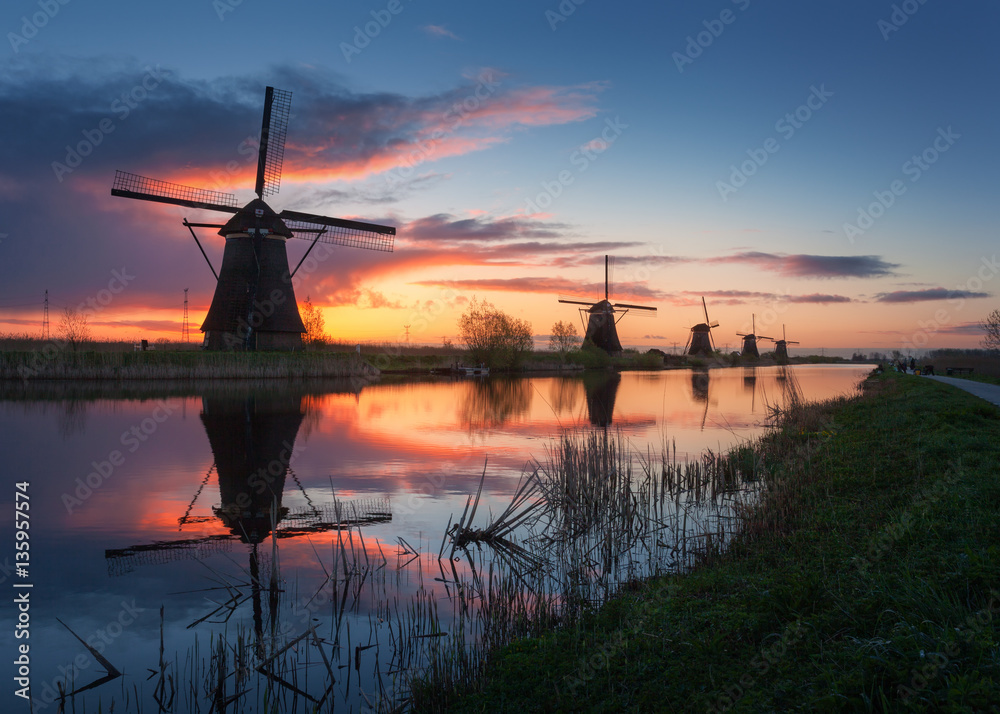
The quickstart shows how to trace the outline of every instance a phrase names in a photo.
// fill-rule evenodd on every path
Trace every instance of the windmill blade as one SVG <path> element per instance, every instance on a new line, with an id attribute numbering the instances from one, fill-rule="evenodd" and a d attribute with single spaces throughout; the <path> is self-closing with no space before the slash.
<path id="1" fill-rule="evenodd" d="M 800 342 L 796 341 L 786 341 L 786 344 L 800 344 Z"/>
<path id="2" fill-rule="evenodd" d="M 269 86 L 266 90 L 259 151 L 255 191 L 260 198 L 275 194 L 279 191 L 291 97 L 291 92 L 275 89 Z"/>
<path id="3" fill-rule="evenodd" d="M 717 321 L 713 321 L 715 322 L 708 323 L 709 328 L 714 328 L 718 327 L 720 323 Z"/>
<path id="4" fill-rule="evenodd" d="M 770 340 L 774 341 L 775 338 L 770 337 L 761 335 L 758 335 L 757 338 L 759 340 Z"/>
<path id="5" fill-rule="evenodd" d="M 561 303 L 584 305 L 590 307 L 594 306 L 596 303 L 592 301 L 582 301 L 566 299 L 559 299 L 558 302 Z"/>
<path id="6" fill-rule="evenodd" d="M 710 321 L 707 310 L 707 305 L 704 297 L 702 296 L 703 307 L 705 318 L 705 323 L 710 325 Z"/>
<path id="7" fill-rule="evenodd" d="M 204 189 L 195 188 L 153 179 L 118 170 L 110 193 L 115 196 L 144 200 L 182 206 L 233 213 L 237 213 L 239 209 L 235 195 Z"/>
<path id="8" fill-rule="evenodd" d="M 318 233 L 320 242 L 387 252 L 392 252 L 396 230 L 394 227 L 285 210 L 280 213 L 279 217 L 292 232 L 295 238 L 314 239 Z"/>
<path id="9" fill-rule="evenodd" d="M 621 303 L 616 303 L 612 305 L 615 308 L 620 308 L 635 309 L 651 311 L 655 311 L 658 309 L 655 307 L 651 307 L 643 306 Z"/>

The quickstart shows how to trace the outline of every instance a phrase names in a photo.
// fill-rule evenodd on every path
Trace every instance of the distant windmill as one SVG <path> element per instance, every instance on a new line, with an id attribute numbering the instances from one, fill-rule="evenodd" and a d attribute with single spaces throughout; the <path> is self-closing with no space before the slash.
<path id="1" fill-rule="evenodd" d="M 711 334 L 711 329 L 720 325 L 717 321 L 711 321 L 708 316 L 707 307 L 704 297 L 702 297 L 704 316 L 705 314 L 705 322 L 694 325 L 691 330 L 688 342 L 685 349 L 685 354 L 692 355 L 698 355 L 700 354 L 709 356 L 713 354 L 715 350 L 714 341 Z"/>
<path id="2" fill-rule="evenodd" d="M 262 200 L 263 196 L 276 194 L 279 190 L 291 93 L 266 87 L 255 191 L 258 197 L 240 209 L 234 195 L 164 182 L 117 170 L 111 193 L 115 196 L 158 202 L 236 214 L 224 225 L 185 222 L 217 280 L 216 290 L 207 316 L 201 328 L 205 334 L 204 347 L 214 350 L 297 350 L 302 348 L 302 334 L 306 331 L 298 311 L 288 266 L 286 240 L 293 237 L 313 240 L 295 271 L 318 241 L 334 244 L 391 252 L 396 228 L 287 210 L 277 214 Z M 216 228 L 226 240 L 221 269 L 216 273 L 195 234 L 193 228 Z"/>
<path id="3" fill-rule="evenodd" d="M 605 256 L 605 298 L 595 303 L 584 301 L 565 299 L 559 299 L 560 303 L 574 304 L 587 306 L 587 312 L 589 316 L 586 327 L 585 338 L 609 354 L 617 354 L 622 352 L 622 348 L 617 332 L 616 323 L 631 309 L 655 312 L 658 308 L 620 303 L 611 303 L 609 299 L 609 281 L 608 277 L 609 261 L 609 256 Z M 621 317 L 615 318 L 615 313 L 621 313 Z"/>
<path id="4" fill-rule="evenodd" d="M 762 339 L 774 339 L 772 338 L 755 334 L 755 315 L 752 314 L 752 332 L 748 334 L 740 333 L 736 335 L 743 337 L 743 344 L 741 354 L 742 357 L 746 357 L 759 358 L 759 353 L 757 347 L 757 340 Z"/>
<path id="5" fill-rule="evenodd" d="M 799 344 L 799 341 L 787 341 L 785 333 L 785 326 L 783 323 L 782 328 L 782 334 L 783 336 L 781 340 L 775 340 L 775 357 L 778 362 L 787 362 L 789 358 L 787 351 L 787 344 Z"/>

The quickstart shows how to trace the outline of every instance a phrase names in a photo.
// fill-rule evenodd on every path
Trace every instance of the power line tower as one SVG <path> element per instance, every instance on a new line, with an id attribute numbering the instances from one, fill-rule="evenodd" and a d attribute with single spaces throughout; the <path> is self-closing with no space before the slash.
<path id="1" fill-rule="evenodd" d="M 183 316 L 182 329 L 182 342 L 186 344 L 189 342 L 189 331 L 188 308 L 188 288 L 184 288 Z"/>
<path id="2" fill-rule="evenodd" d="M 405 340 L 406 344 L 409 344 L 409 336 L 410 325 L 404 325 L 405 333 Z"/>
<path id="3" fill-rule="evenodd" d="M 46 340 L 50 339 L 49 309 L 48 291 L 46 288 L 45 292 L 43 312 L 42 333 L 42 339 Z"/>

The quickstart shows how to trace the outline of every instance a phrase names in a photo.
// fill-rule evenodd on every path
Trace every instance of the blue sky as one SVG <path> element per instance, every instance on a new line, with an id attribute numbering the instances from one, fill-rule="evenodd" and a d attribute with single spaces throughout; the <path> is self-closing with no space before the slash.
<path id="1" fill-rule="evenodd" d="M 249 200 L 253 168 L 238 151 L 241 141 L 258 133 L 264 85 L 293 91 L 283 189 L 271 205 L 390 223 L 399 229 L 392 256 L 345 248 L 296 288 L 323 308 L 331 336 L 349 340 L 396 340 L 406 324 L 422 326 L 411 338 L 430 343 L 455 334 L 457 317 L 473 295 L 529 320 L 540 336 L 558 319 L 578 319 L 556 297 L 599 293 L 604 253 L 617 255 L 616 296 L 658 306 L 656 318 L 624 319 L 619 327 L 625 345 L 661 347 L 686 338 L 704 294 L 721 326 L 716 342 L 733 341 L 754 312 L 788 328 L 807 348 L 977 346 L 974 324 L 996 307 L 996 231 L 991 202 L 995 181 L 999 9 L 991 2 L 764 2 L 749 0 L 670 4 L 581 2 L 467 4 L 409 0 L 328 5 L 222 0 L 157 4 L 10 0 L 0 14 L 0 114 L 12 138 L 0 152 L 0 331 L 37 332 L 42 290 L 49 288 L 56 306 L 78 304 L 107 286 L 112 270 L 127 267 L 137 278 L 90 319 L 97 329 L 119 337 L 179 335 L 181 290 L 190 287 L 195 327 L 210 303 L 214 281 L 180 220 L 213 220 L 212 214 L 115 198 L 108 193 L 116 169 L 235 193 Z M 71 173 L 52 169 L 104 119 L 114 126 Z M 861 233 L 849 229 L 879 196 L 891 204 Z M 149 88 L 127 113 L 116 101 L 144 83 Z M 221 238 L 205 235 L 212 260 L 221 256 Z M 288 247 L 294 261 L 304 245 Z"/>

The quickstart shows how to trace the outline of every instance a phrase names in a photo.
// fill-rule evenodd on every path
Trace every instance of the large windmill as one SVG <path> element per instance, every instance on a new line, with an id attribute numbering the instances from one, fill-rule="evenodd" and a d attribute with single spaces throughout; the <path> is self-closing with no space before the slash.
<path id="1" fill-rule="evenodd" d="M 616 324 L 630 309 L 654 312 L 658 308 L 621 303 L 611 303 L 609 299 L 609 256 L 605 256 L 605 294 L 604 299 L 597 302 L 593 302 L 565 299 L 559 299 L 560 303 L 574 304 L 587 306 L 586 310 L 589 316 L 586 326 L 585 338 L 609 354 L 617 354 L 622 352 L 622 347 L 617 333 Z M 621 313 L 620 317 L 615 317 L 616 313 Z"/>
<path id="2" fill-rule="evenodd" d="M 743 344 L 741 354 L 742 357 L 746 357 L 759 358 L 759 353 L 757 347 L 757 340 L 764 339 L 774 339 L 772 338 L 755 334 L 755 315 L 752 314 L 752 332 L 748 334 L 740 333 L 736 335 L 743 337 Z"/>
<path id="3" fill-rule="evenodd" d="M 236 214 L 225 225 L 185 222 L 217 280 L 213 301 L 201 329 L 205 333 L 204 347 L 214 350 L 296 350 L 302 347 L 301 334 L 306 331 L 298 311 L 291 279 L 317 242 L 392 252 L 396 228 L 288 210 L 276 214 L 262 199 L 279 191 L 291 92 L 266 87 L 265 99 L 255 187 L 257 198 L 240 208 L 234 195 L 160 181 L 117 170 L 111 195 Z M 216 273 L 195 234 L 194 228 L 215 228 L 226 240 L 220 271 Z M 290 238 L 310 239 L 312 243 L 295 270 L 290 273 L 285 243 Z"/>
<path id="4" fill-rule="evenodd" d="M 787 350 L 787 344 L 799 344 L 799 341 L 790 341 L 786 339 L 785 326 L 783 323 L 782 328 L 782 339 L 778 340 L 774 340 L 775 348 L 775 359 L 779 362 L 788 362 L 789 358 Z"/>
<path id="5" fill-rule="evenodd" d="M 704 315 L 705 319 L 704 323 L 695 324 L 691 329 L 688 342 L 685 348 L 685 354 L 692 355 L 704 355 L 709 356 L 713 354 L 715 350 L 714 341 L 711 334 L 711 329 L 720 325 L 717 321 L 711 321 L 708 316 L 707 307 L 704 297 L 702 297 Z"/>

